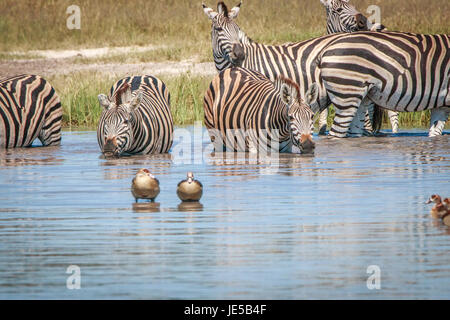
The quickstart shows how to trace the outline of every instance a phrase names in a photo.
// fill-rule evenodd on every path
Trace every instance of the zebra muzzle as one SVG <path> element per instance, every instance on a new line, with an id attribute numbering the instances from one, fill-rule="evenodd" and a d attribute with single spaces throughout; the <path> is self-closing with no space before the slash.
<path id="1" fill-rule="evenodd" d="M 367 18 L 363 15 L 359 13 L 355 15 L 356 23 L 357 23 L 358 31 L 368 31 L 367 22 Z"/>
<path id="2" fill-rule="evenodd" d="M 118 153 L 118 148 L 117 141 L 115 137 L 111 138 L 106 138 L 103 150 L 104 155 L 109 156 L 117 155 Z"/>
<path id="3" fill-rule="evenodd" d="M 300 143 L 302 151 L 302 153 L 313 153 L 315 148 L 315 144 L 312 139 L 312 137 L 310 134 L 306 135 L 307 134 L 302 134 L 300 139 Z"/>
<path id="4" fill-rule="evenodd" d="M 237 43 L 235 43 L 234 45 L 233 43 L 232 52 L 230 53 L 230 57 L 231 63 L 235 66 L 240 67 L 242 64 L 245 58 L 245 53 L 243 48 L 241 44 Z"/>

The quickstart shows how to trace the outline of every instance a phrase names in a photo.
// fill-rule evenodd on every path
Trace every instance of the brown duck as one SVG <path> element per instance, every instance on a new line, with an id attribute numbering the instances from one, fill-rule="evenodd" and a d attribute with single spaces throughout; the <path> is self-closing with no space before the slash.
<path id="1" fill-rule="evenodd" d="M 448 211 L 441 198 L 439 195 L 434 194 L 430 197 L 428 201 L 426 201 L 426 204 L 433 203 L 431 202 L 435 203 L 431 210 L 431 216 L 436 219 L 440 219 L 444 217 Z"/>
<path id="2" fill-rule="evenodd" d="M 137 204 L 138 199 L 144 199 L 149 200 L 153 202 L 160 192 L 159 181 L 152 175 L 148 169 L 140 169 L 137 173 L 135 177 L 132 181 L 131 191 Z"/>
<path id="3" fill-rule="evenodd" d="M 203 191 L 203 187 L 201 183 L 197 180 L 194 179 L 194 176 L 192 172 L 188 172 L 187 175 L 187 179 L 180 182 L 179 183 L 177 189 L 177 194 L 180 199 L 184 202 L 188 202 L 199 201 L 202 195 Z"/>

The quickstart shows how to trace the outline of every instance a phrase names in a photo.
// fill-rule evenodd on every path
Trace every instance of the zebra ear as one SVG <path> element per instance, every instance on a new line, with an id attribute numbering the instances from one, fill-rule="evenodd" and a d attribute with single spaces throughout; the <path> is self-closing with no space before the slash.
<path id="1" fill-rule="evenodd" d="M 310 85 L 305 95 L 305 101 L 309 106 L 316 101 L 318 97 L 318 93 L 319 89 L 317 84 L 315 83 L 314 83 Z"/>
<path id="2" fill-rule="evenodd" d="M 229 13 L 229 18 L 234 19 L 238 16 L 240 9 L 240 7 L 242 3 L 242 0 L 237 6 L 233 7 Z"/>
<path id="3" fill-rule="evenodd" d="M 99 94 L 98 97 L 98 99 L 100 106 L 106 109 L 108 109 L 110 105 L 110 101 L 108 97 L 104 94 Z"/>
<path id="4" fill-rule="evenodd" d="M 142 92 L 138 91 L 135 96 L 131 99 L 130 104 L 131 111 L 135 110 L 141 103 L 142 99 Z"/>
<path id="5" fill-rule="evenodd" d="M 130 103 L 132 99 L 132 93 L 131 88 L 129 85 L 126 90 L 120 95 L 120 100 L 122 104 Z"/>
<path id="6" fill-rule="evenodd" d="M 288 105 L 288 107 L 292 105 L 293 101 L 295 101 L 295 99 L 298 99 L 297 94 L 297 90 L 291 85 L 287 83 L 282 83 L 281 88 L 281 97 L 283 102 Z"/>
<path id="7" fill-rule="evenodd" d="M 204 13 L 209 17 L 209 19 L 213 20 L 217 15 L 219 13 L 215 12 L 214 11 L 214 10 L 208 7 L 204 4 L 202 3 Z"/>
<path id="8" fill-rule="evenodd" d="M 220 1 L 217 6 L 217 9 L 219 14 L 223 14 L 226 17 L 228 17 L 228 9 L 224 2 L 222 1 Z"/>
<path id="9" fill-rule="evenodd" d="M 331 0 L 320 0 L 321 3 L 326 7 L 330 6 L 331 4 Z"/>

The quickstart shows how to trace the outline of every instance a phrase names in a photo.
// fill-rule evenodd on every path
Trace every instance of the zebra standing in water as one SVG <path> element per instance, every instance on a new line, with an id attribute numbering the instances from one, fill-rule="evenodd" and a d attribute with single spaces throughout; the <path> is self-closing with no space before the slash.
<path id="1" fill-rule="evenodd" d="M 312 139 L 312 120 L 314 114 L 308 105 L 312 101 L 317 100 L 317 84 L 311 85 L 306 95 L 306 103 L 301 99 L 298 85 L 292 81 L 282 76 L 273 82 L 258 72 L 236 67 L 227 69 L 216 76 L 212 81 L 205 95 L 204 102 L 205 124 L 216 147 L 221 145 L 226 148 L 236 151 L 246 151 L 255 152 L 262 149 L 274 149 L 272 141 L 275 141 L 279 152 L 313 153 L 315 145 Z M 246 136 L 245 145 L 239 143 L 235 144 L 236 135 L 242 137 Z M 235 135 L 230 135 L 231 131 Z"/>
<path id="2" fill-rule="evenodd" d="M 330 34 L 344 32 L 348 33 L 360 31 L 388 31 L 382 24 L 373 24 L 361 13 L 353 6 L 349 4 L 349 0 L 320 0 L 326 9 L 327 21 L 327 33 Z M 373 120 L 374 106 L 371 102 L 365 115 L 364 130 L 369 133 L 373 132 L 372 122 Z M 327 124 L 328 108 L 320 112 L 319 123 L 319 134 L 324 134 L 326 129 Z M 387 110 L 393 133 L 398 133 L 398 112 Z M 376 124 L 377 127 L 381 126 L 381 117 L 380 122 Z M 381 110 L 377 110 L 377 112 L 382 112 Z"/>
<path id="3" fill-rule="evenodd" d="M 43 146 L 53 146 L 60 145 L 61 139 L 61 132 L 62 110 L 60 100 L 53 87 L 44 79 L 36 75 L 19 75 L 0 79 L 0 148 L 30 147 L 36 138 L 40 140 Z"/>
<path id="4" fill-rule="evenodd" d="M 253 41 L 241 30 L 234 20 L 239 14 L 241 3 L 229 10 L 223 2 L 219 2 L 217 12 L 203 4 L 203 10 L 212 22 L 212 28 L 211 32 L 213 55 L 216 68 L 219 72 L 234 65 L 260 72 L 274 82 L 281 75 L 293 80 L 299 85 L 301 96 L 305 94 L 310 85 L 316 81 L 318 71 L 316 57 L 326 46 L 346 34 L 334 34 L 301 42 L 273 46 L 260 44 Z M 312 103 L 311 108 L 315 113 L 329 106 L 330 102 L 328 98 L 322 95 L 320 100 Z M 355 120 L 351 126 L 350 134 L 361 135 L 363 130 L 360 126 L 360 121 Z"/>
<path id="5" fill-rule="evenodd" d="M 103 94 L 98 95 L 99 104 L 104 108 L 97 129 L 97 137 L 100 148 L 105 156 L 119 156 L 125 153 L 132 154 L 140 153 L 144 154 L 157 153 L 167 153 L 172 146 L 173 138 L 173 121 L 170 109 L 170 95 L 164 83 L 160 80 L 152 76 L 134 76 L 124 78 L 116 82 L 111 88 L 109 97 Z"/>
<path id="6" fill-rule="evenodd" d="M 308 85 L 316 82 L 319 87 L 318 100 L 310 105 L 314 112 L 322 111 L 332 102 L 337 108 L 333 126 L 330 131 L 330 136 L 343 137 L 352 132 L 355 126 L 359 130 L 360 119 L 364 116 L 367 104 L 372 102 L 381 107 L 395 111 L 419 111 L 427 109 L 433 109 L 429 136 L 440 135 L 448 115 L 448 87 L 449 40 L 447 35 L 433 36 L 395 32 L 371 32 L 341 33 L 329 35 L 301 42 L 274 46 L 263 45 L 250 40 L 234 21 L 238 14 L 240 5 L 236 6 L 229 12 L 221 1 L 218 6 L 218 13 L 204 6 L 204 12 L 212 21 L 213 53 L 217 70 L 232 66 L 237 61 L 245 68 L 258 71 L 273 80 L 279 75 L 284 75 L 299 84 L 301 94 L 306 92 Z M 347 66 L 339 63 L 340 53 L 348 54 Z M 374 95 L 379 89 L 383 92 L 382 98 L 387 101 L 382 101 Z M 391 104 L 399 97 L 403 97 L 397 106 Z M 241 47 L 238 56 L 232 50 L 237 47 Z M 363 61 L 366 53 L 370 56 L 370 60 Z M 378 78 L 372 74 L 378 72 L 383 72 Z M 351 83 L 359 89 L 352 92 Z M 373 55 L 376 51 L 383 59 Z M 340 45 L 333 47 L 334 51 L 329 49 L 336 43 Z M 322 79 L 326 73 L 327 80 Z M 374 82 L 367 82 L 367 78 Z M 334 53 L 336 59 L 332 59 Z"/>
<path id="7" fill-rule="evenodd" d="M 358 110 L 370 103 L 394 111 L 414 112 L 432 109 L 429 136 L 441 135 L 446 121 L 450 112 L 450 35 L 428 35 L 397 32 L 358 32 L 349 34 L 336 40 L 325 48 L 317 58 L 321 84 L 325 87 L 327 95 L 335 106 L 337 112 L 329 135 L 340 137 L 346 136 L 349 126 Z"/>

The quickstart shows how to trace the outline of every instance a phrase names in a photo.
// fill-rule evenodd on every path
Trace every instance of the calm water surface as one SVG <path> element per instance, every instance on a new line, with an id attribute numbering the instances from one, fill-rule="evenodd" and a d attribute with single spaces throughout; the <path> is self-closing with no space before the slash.
<path id="1" fill-rule="evenodd" d="M 189 165 L 174 149 L 171 155 L 135 156 L 104 160 L 100 155 L 95 132 L 64 132 L 62 147 L 0 150 L 0 299 L 33 298 L 56 299 L 86 298 L 167 299 L 315 299 L 450 298 L 450 229 L 431 219 L 428 205 L 423 204 L 432 192 L 450 197 L 450 135 L 429 139 L 424 131 L 412 130 L 395 136 L 338 140 L 316 137 L 317 149 L 314 157 L 281 155 L 277 164 L 274 159 L 250 159 L 243 153 L 231 158 L 212 154 L 206 149 L 204 158 Z M 136 206 L 130 192 L 130 183 L 137 169 L 148 167 L 161 181 L 161 192 L 155 205 L 141 204 Z M 182 206 L 176 195 L 176 185 L 191 169 L 204 186 L 204 195 L 199 206 Z M 66 289 L 68 265 L 78 265 L 81 271 L 81 290 Z M 367 289 L 367 267 L 377 265 L 381 271 L 381 290 Z"/>

